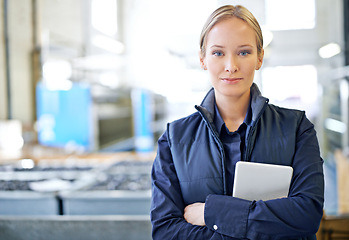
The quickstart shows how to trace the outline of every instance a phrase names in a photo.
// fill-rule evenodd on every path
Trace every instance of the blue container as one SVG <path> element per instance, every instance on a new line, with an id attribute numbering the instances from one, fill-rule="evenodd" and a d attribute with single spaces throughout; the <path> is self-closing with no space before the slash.
<path id="1" fill-rule="evenodd" d="M 69 90 L 53 90 L 46 87 L 43 83 L 38 83 L 36 90 L 38 129 L 38 139 L 40 144 L 48 146 L 59 147 L 63 147 L 69 144 L 75 147 L 82 147 L 87 150 L 93 148 L 92 105 L 92 100 L 90 88 L 88 86 L 75 83 L 74 82 Z"/>
<path id="2" fill-rule="evenodd" d="M 132 98 L 133 116 L 134 128 L 135 150 L 138 152 L 148 152 L 153 151 L 154 147 L 153 131 L 152 129 L 153 115 L 154 115 L 153 111 L 152 92 L 142 89 L 134 89 L 132 92 Z"/>

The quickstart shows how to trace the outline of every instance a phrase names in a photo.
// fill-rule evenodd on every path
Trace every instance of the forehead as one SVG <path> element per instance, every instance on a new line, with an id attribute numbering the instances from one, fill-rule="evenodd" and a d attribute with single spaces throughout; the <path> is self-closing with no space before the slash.
<path id="1" fill-rule="evenodd" d="M 209 47 L 211 45 L 219 44 L 223 45 L 230 44 L 249 45 L 256 46 L 256 34 L 253 28 L 249 24 L 244 21 L 240 19 L 235 17 L 230 17 L 232 18 L 227 18 L 222 20 L 214 25 L 210 31 L 208 32 L 206 45 Z"/>

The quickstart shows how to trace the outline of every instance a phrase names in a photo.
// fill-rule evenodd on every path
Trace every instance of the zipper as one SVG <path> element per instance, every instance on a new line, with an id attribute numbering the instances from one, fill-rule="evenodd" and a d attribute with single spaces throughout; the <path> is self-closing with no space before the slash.
<path id="1" fill-rule="evenodd" d="M 223 145 L 219 138 L 219 137 L 217 133 L 213 128 L 212 125 L 201 108 L 200 106 L 195 106 L 195 107 L 198 111 L 206 123 L 210 130 L 219 147 L 222 157 L 221 162 L 222 160 L 222 164 L 223 186 L 223 194 L 226 195 L 227 195 L 226 184 L 226 180 L 225 173 L 226 175 L 225 168 L 226 168 L 225 163 L 225 159 L 226 159 Z"/>

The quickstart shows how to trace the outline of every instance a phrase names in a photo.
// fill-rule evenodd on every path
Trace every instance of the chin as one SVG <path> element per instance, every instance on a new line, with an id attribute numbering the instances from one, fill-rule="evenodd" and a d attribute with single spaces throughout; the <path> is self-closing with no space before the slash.
<path id="1" fill-rule="evenodd" d="M 241 89 L 243 88 L 226 87 L 225 88 L 221 88 L 217 89 L 215 87 L 215 89 L 216 94 L 219 94 L 226 97 L 230 97 L 237 98 L 241 97 L 246 94 L 250 95 L 250 88 L 244 89 L 246 88 Z"/>

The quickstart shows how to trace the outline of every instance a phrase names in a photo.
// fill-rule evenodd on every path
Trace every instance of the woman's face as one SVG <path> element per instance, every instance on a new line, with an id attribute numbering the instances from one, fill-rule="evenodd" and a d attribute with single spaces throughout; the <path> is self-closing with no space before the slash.
<path id="1" fill-rule="evenodd" d="M 240 19 L 235 17 L 231 17 L 223 20 L 215 25 L 209 32 L 207 36 L 205 57 L 200 58 L 200 62 L 202 67 L 209 72 L 211 82 L 215 90 L 217 97 L 227 96 L 228 97 L 240 97 L 247 94 L 250 95 L 250 88 L 253 82 L 255 70 L 261 67 L 263 59 L 263 53 L 258 55 L 257 51 L 256 36 L 255 32 L 247 23 Z"/>

